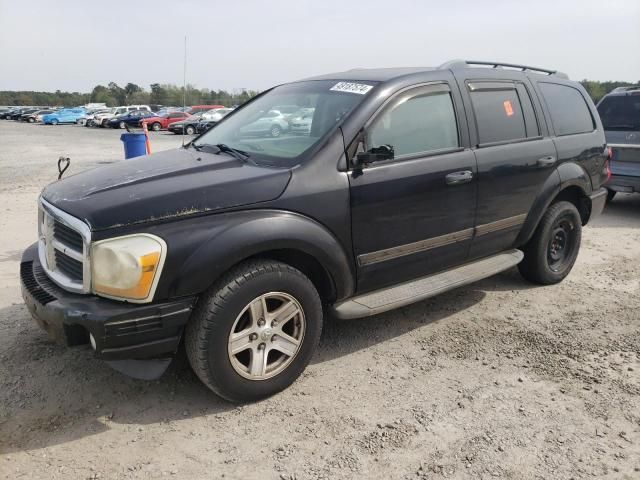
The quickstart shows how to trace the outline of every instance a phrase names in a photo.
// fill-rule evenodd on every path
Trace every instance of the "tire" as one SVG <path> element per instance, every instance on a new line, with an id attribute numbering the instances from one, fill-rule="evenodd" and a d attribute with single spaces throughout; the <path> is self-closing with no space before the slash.
<path id="1" fill-rule="evenodd" d="M 545 285 L 556 284 L 563 280 L 570 272 L 577 258 L 580 246 L 582 223 L 580 215 L 575 205 L 566 201 L 561 201 L 551 205 L 542 218 L 533 236 L 523 249 L 524 259 L 518 266 L 521 275 L 526 279 L 534 283 Z"/>
<path id="2" fill-rule="evenodd" d="M 35 123 L 35 118 L 31 117 L 29 117 L 28 120 L 29 123 Z"/>
<path id="3" fill-rule="evenodd" d="M 188 358 L 193 369 L 206 386 L 218 395 L 232 402 L 249 402 L 270 396 L 285 389 L 297 379 L 308 364 L 318 344 L 322 328 L 323 316 L 320 298 L 312 282 L 300 271 L 284 263 L 268 260 L 241 263 L 220 278 L 200 299 L 185 330 L 185 344 Z M 296 312 L 278 325 L 269 316 L 286 303 Z M 236 353 L 231 352 L 231 335 L 241 333 L 241 345 Z M 265 355 L 266 351 L 266 369 L 261 362 L 253 363 L 255 356 Z M 293 353 L 287 355 L 279 350 L 285 346 Z M 282 337 L 278 335 L 279 328 L 288 335 Z M 268 313 L 261 317 L 265 304 Z M 299 340 L 297 344 L 287 339 Z"/>
<path id="4" fill-rule="evenodd" d="M 616 196 L 617 192 L 613 190 L 607 189 L 607 197 L 606 201 L 607 203 L 611 202 L 614 198 Z"/>
<path id="5" fill-rule="evenodd" d="M 160 131 L 162 127 L 160 123 L 159 122 L 155 122 L 151 125 L 151 129 L 154 131 Z"/>
<path id="6" fill-rule="evenodd" d="M 282 132 L 282 128 L 278 125 L 273 125 L 270 130 L 270 133 L 271 137 L 275 138 L 280 137 L 280 136 Z"/>
<path id="7" fill-rule="evenodd" d="M 189 125 L 185 127 L 184 130 L 187 135 L 193 135 L 195 132 L 195 128 L 191 125 Z"/>
<path id="8" fill-rule="evenodd" d="M 123 129 L 127 128 L 126 127 L 126 125 L 124 121 L 120 121 L 118 124 L 118 128 Z"/>
<path id="9" fill-rule="evenodd" d="M 57 119 L 53 119 L 52 121 L 51 119 L 51 124 L 54 125 L 58 125 L 59 121 Z"/>

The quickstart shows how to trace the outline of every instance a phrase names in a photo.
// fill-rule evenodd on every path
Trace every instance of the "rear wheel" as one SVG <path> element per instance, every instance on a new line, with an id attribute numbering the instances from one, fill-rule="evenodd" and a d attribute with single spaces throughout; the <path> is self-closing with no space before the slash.
<path id="1" fill-rule="evenodd" d="M 524 259 L 518 266 L 523 277 L 532 282 L 542 284 L 555 284 L 563 280 L 570 272 L 577 258 L 581 241 L 581 232 L 582 224 L 580 215 L 575 205 L 566 201 L 561 201 L 551 205 L 545 213 L 532 238 L 523 249 L 524 253 Z"/>
<path id="2" fill-rule="evenodd" d="M 56 125 L 60 122 L 56 119 L 52 119 L 54 120 L 51 120 L 51 124 L 54 125 Z"/>
<path id="3" fill-rule="evenodd" d="M 189 125 L 184 129 L 187 135 L 193 135 L 195 132 L 195 128 L 193 126 Z"/>
<path id="4" fill-rule="evenodd" d="M 126 125 L 124 121 L 121 121 L 118 123 L 118 127 L 121 129 L 125 129 L 126 127 Z"/>
<path id="5" fill-rule="evenodd" d="M 309 279 L 297 269 L 280 262 L 266 260 L 247 262 L 239 265 L 219 280 L 199 302 L 185 331 L 185 343 L 188 357 L 194 371 L 209 388 L 222 397 L 235 402 L 254 401 L 274 394 L 289 386 L 302 372 L 309 362 L 318 343 L 322 327 L 322 307 L 317 291 Z"/>
<path id="6" fill-rule="evenodd" d="M 28 120 L 29 123 L 35 123 L 35 118 L 31 117 L 29 117 Z"/>

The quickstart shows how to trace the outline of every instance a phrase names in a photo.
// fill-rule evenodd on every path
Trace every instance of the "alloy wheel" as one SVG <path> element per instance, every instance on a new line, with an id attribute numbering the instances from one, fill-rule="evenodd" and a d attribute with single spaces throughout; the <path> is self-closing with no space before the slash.
<path id="1" fill-rule="evenodd" d="M 231 329 L 228 341 L 228 356 L 232 366 L 238 374 L 250 380 L 263 380 L 276 376 L 288 367 L 299 352 L 305 333 L 306 325 L 304 312 L 299 302 L 291 295 L 281 292 L 269 292 L 256 298 L 247 305 L 236 319 Z"/>

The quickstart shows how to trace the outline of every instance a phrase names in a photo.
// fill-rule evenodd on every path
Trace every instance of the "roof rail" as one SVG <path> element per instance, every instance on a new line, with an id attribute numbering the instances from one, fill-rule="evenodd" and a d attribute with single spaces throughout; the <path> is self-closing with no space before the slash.
<path id="1" fill-rule="evenodd" d="M 460 60 L 456 59 L 445 63 L 439 66 L 440 69 L 446 69 L 467 68 L 474 65 L 483 66 L 487 66 L 495 69 L 504 67 L 518 69 L 523 72 L 528 72 L 543 73 L 549 75 L 554 75 L 559 77 L 568 79 L 569 77 L 565 73 L 553 70 L 535 67 L 525 65 L 500 62 L 481 61 L 469 60 Z"/>
<path id="2" fill-rule="evenodd" d="M 625 86 L 617 87 L 610 93 L 619 92 L 624 92 L 629 91 L 640 90 L 640 85 L 636 85 L 634 86 Z"/>

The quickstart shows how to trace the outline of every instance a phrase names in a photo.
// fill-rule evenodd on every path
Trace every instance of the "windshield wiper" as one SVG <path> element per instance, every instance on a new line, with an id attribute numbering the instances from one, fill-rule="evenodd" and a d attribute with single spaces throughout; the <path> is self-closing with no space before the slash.
<path id="1" fill-rule="evenodd" d="M 246 161 L 250 156 L 247 152 L 233 148 L 225 144 L 221 143 L 214 146 L 220 150 L 217 153 L 223 152 L 231 155 L 240 160 Z"/>

